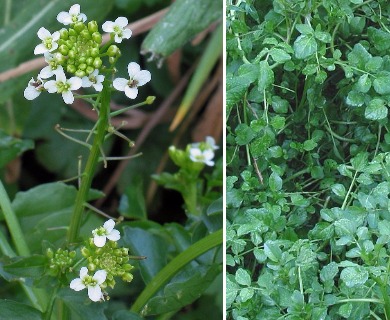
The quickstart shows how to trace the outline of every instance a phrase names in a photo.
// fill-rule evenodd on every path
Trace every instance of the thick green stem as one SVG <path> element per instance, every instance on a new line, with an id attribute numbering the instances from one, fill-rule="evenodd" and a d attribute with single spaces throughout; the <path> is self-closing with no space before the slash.
<path id="1" fill-rule="evenodd" d="M 131 309 L 131 311 L 139 313 L 142 307 L 145 306 L 148 301 L 162 286 L 178 272 L 187 264 L 202 254 L 215 247 L 223 243 L 223 235 L 222 228 L 195 243 L 188 248 L 177 256 L 156 275 L 146 287 L 138 297 Z"/>
<path id="2" fill-rule="evenodd" d="M 76 197 L 75 205 L 68 233 L 68 242 L 71 243 L 76 242 L 78 237 L 81 225 L 81 221 L 84 210 L 84 205 L 87 201 L 88 195 L 99 158 L 100 154 L 100 148 L 103 143 L 108 124 L 109 106 L 111 95 L 110 85 L 108 81 L 104 81 L 103 88 L 101 95 L 101 100 L 99 116 L 97 124 L 96 133 L 84 171 L 82 175 L 80 187 Z"/>

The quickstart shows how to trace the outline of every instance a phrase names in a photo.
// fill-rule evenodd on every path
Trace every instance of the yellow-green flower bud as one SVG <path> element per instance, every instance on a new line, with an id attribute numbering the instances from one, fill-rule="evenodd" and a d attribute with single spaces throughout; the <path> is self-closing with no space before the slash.
<path id="1" fill-rule="evenodd" d="M 102 41 L 102 37 L 100 33 L 98 32 L 94 32 L 92 35 L 92 39 L 97 43 L 100 45 Z"/>
<path id="2" fill-rule="evenodd" d="M 71 251 L 69 252 L 69 256 L 72 260 L 73 259 L 76 257 L 76 251 Z"/>
<path id="3" fill-rule="evenodd" d="M 91 57 L 95 57 L 94 58 L 99 56 L 99 49 L 97 48 L 92 48 L 90 51 L 90 53 Z"/>
<path id="4" fill-rule="evenodd" d="M 93 65 L 96 69 L 99 69 L 102 65 L 102 60 L 98 57 L 97 56 L 94 60 Z"/>
<path id="5" fill-rule="evenodd" d="M 96 269 L 96 265 L 92 263 L 89 263 L 88 266 L 88 270 L 91 271 L 95 271 Z"/>
<path id="6" fill-rule="evenodd" d="M 87 74 L 91 74 L 94 70 L 94 68 L 90 66 L 88 66 L 85 71 L 86 71 Z"/>
<path id="7" fill-rule="evenodd" d="M 72 49 L 73 47 L 73 43 L 69 40 L 67 40 L 66 39 L 65 44 L 69 49 Z"/>
<path id="8" fill-rule="evenodd" d="M 68 56 L 69 48 L 65 45 L 61 45 L 58 50 L 59 50 L 60 53 L 66 56 L 67 54 Z"/>
<path id="9" fill-rule="evenodd" d="M 54 257 L 54 254 L 51 248 L 48 248 L 46 252 L 47 257 L 51 259 Z"/>
<path id="10" fill-rule="evenodd" d="M 81 31 L 80 34 L 84 39 L 89 40 L 92 38 L 91 35 L 87 29 L 85 29 Z"/>
<path id="11" fill-rule="evenodd" d="M 85 61 L 85 62 L 88 66 L 92 66 L 93 64 L 94 59 L 92 57 L 88 57 Z"/>
<path id="12" fill-rule="evenodd" d="M 83 63 L 78 66 L 80 70 L 85 70 L 87 67 L 88 66 L 84 63 Z"/>
<path id="13" fill-rule="evenodd" d="M 116 57 L 120 51 L 118 47 L 116 45 L 112 45 L 108 48 L 107 53 L 109 57 Z"/>
<path id="14" fill-rule="evenodd" d="M 77 77 L 81 78 L 85 76 L 86 75 L 85 71 L 79 69 L 79 70 L 76 71 L 75 74 Z"/>
<path id="15" fill-rule="evenodd" d="M 83 54 L 79 57 L 78 62 L 81 63 L 85 63 L 86 62 L 86 58 Z"/>
<path id="16" fill-rule="evenodd" d="M 76 68 L 73 64 L 68 64 L 67 67 L 67 72 L 74 74 L 75 73 L 77 69 Z"/>
<path id="17" fill-rule="evenodd" d="M 73 26 L 73 27 L 77 33 L 79 33 L 84 30 L 86 26 L 85 26 L 83 22 L 76 22 Z"/>
<path id="18" fill-rule="evenodd" d="M 133 279 L 133 275 L 130 273 L 125 273 L 122 277 L 123 280 L 127 282 L 131 282 Z"/>
<path id="19" fill-rule="evenodd" d="M 116 57 L 109 57 L 109 63 L 111 64 L 115 64 L 115 63 L 117 59 Z"/>
<path id="20" fill-rule="evenodd" d="M 60 39 L 67 40 L 69 35 L 68 30 L 66 29 L 61 29 L 60 32 Z"/>
<path id="21" fill-rule="evenodd" d="M 77 32 L 72 28 L 71 27 L 68 31 L 69 36 L 76 36 L 77 34 Z"/>
<path id="22" fill-rule="evenodd" d="M 147 103 L 145 104 L 149 104 L 149 105 L 153 103 L 156 97 L 154 96 L 149 96 L 147 97 L 145 102 Z"/>
<path id="23" fill-rule="evenodd" d="M 98 31 L 98 26 L 96 21 L 90 21 L 88 24 L 88 29 L 91 34 L 97 31 Z"/>
<path id="24" fill-rule="evenodd" d="M 73 44 L 77 42 L 77 37 L 75 36 L 69 36 L 69 42 L 70 40 L 72 44 Z"/>
<path id="25" fill-rule="evenodd" d="M 68 54 L 69 58 L 70 58 L 74 59 L 76 56 L 76 52 L 73 50 L 69 50 Z"/>

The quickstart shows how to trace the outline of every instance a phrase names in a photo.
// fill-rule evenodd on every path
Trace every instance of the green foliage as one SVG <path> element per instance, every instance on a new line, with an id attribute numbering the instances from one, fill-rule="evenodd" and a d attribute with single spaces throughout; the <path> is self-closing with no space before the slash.
<path id="1" fill-rule="evenodd" d="M 227 252 L 227 310 L 229 319 L 386 319 L 390 317 L 390 301 L 388 297 L 390 267 L 390 217 L 388 212 L 390 188 L 389 171 L 390 160 L 388 114 L 390 86 L 389 41 L 389 3 L 382 1 L 266 1 L 260 2 L 245 0 L 227 6 L 227 148 L 227 223 L 226 230 Z"/>

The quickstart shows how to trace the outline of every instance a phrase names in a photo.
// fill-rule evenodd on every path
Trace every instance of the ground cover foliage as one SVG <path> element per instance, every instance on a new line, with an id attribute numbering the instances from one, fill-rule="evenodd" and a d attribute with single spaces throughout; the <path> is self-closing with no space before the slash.
<path id="1" fill-rule="evenodd" d="M 311 1 L 292 0 L 256 1 L 228 2 L 227 14 L 227 191 L 227 311 L 229 319 L 390 319 L 389 282 L 390 264 L 388 243 L 390 239 L 389 182 L 390 166 L 388 112 L 390 97 L 390 3 L 386 1 L 341 0 Z"/>
<path id="2" fill-rule="evenodd" d="M 0 319 L 97 319 L 197 319 L 204 313 L 215 319 L 222 317 L 222 262 L 223 258 L 222 203 L 222 149 L 218 141 L 222 131 L 222 27 L 222 0 L 201 0 L 196 2 L 185 0 L 51 0 L 4 0 L 0 5 Z M 50 89 L 34 97 L 31 93 L 42 89 L 43 81 L 32 81 L 46 64 L 43 56 L 34 55 L 35 47 L 41 43 L 48 49 L 56 41 L 54 33 L 62 32 L 59 48 L 52 48 L 69 79 L 76 71 L 70 66 L 75 65 L 90 74 L 87 66 L 81 67 L 82 58 L 86 63 L 93 51 L 104 67 L 92 65 L 105 73 L 104 89 L 82 87 L 76 92 L 72 87 L 75 100 L 72 104 Z M 123 92 L 115 91 L 114 81 L 130 77 L 129 62 L 135 62 L 144 70 L 150 70 L 152 79 L 140 89 L 136 102 Z M 140 86 L 139 79 L 132 77 L 126 85 Z M 123 27 L 114 29 L 113 21 L 122 21 Z M 49 30 L 53 39 L 44 35 L 41 28 Z M 76 49 L 78 62 L 72 61 Z M 42 43 L 42 34 L 50 41 Z M 29 96 L 23 93 L 28 85 Z M 70 15 L 73 22 L 65 24 Z M 215 59 L 209 58 L 211 50 Z"/>

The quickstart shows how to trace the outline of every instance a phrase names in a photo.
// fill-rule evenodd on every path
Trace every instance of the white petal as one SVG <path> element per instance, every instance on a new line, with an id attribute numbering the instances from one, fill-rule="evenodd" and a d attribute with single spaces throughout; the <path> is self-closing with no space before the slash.
<path id="1" fill-rule="evenodd" d="M 61 12 L 57 15 L 57 21 L 65 25 L 68 25 L 72 23 L 73 22 L 72 19 L 71 15 L 67 12 L 63 12 L 65 11 Z"/>
<path id="2" fill-rule="evenodd" d="M 72 280 L 70 284 L 70 288 L 76 291 L 84 290 L 85 286 L 80 278 L 75 278 L 77 279 Z"/>
<path id="3" fill-rule="evenodd" d="M 113 82 L 113 86 L 116 90 L 123 91 L 124 91 L 126 86 L 127 86 L 129 80 L 128 80 L 124 78 L 116 78 Z"/>
<path id="4" fill-rule="evenodd" d="M 80 12 L 80 6 L 79 4 L 75 4 L 71 6 L 69 12 L 70 15 L 78 15 Z"/>
<path id="5" fill-rule="evenodd" d="M 117 230 L 115 229 L 111 231 L 107 236 L 108 239 L 112 241 L 118 241 L 120 238 L 120 232 Z"/>
<path id="6" fill-rule="evenodd" d="M 81 78 L 77 77 L 73 77 L 69 79 L 68 82 L 70 85 L 70 90 L 75 90 L 79 89 L 82 85 L 82 81 Z"/>
<path id="7" fill-rule="evenodd" d="M 145 70 L 142 70 L 136 74 L 133 79 L 137 81 L 138 82 L 137 86 L 141 86 L 145 84 L 151 80 L 151 73 L 149 71 Z"/>
<path id="8" fill-rule="evenodd" d="M 105 77 L 103 76 L 105 75 L 96 75 L 96 80 L 98 83 L 102 83 L 103 82 Z"/>
<path id="9" fill-rule="evenodd" d="M 80 13 L 79 16 L 79 20 L 82 20 L 80 21 L 85 22 L 87 20 L 87 16 L 83 13 Z"/>
<path id="10" fill-rule="evenodd" d="M 40 95 L 41 91 L 36 90 L 36 88 L 32 86 L 29 86 L 25 88 L 24 93 L 24 97 L 28 100 L 32 100 L 36 98 Z"/>
<path id="11" fill-rule="evenodd" d="M 56 80 L 55 82 L 55 80 L 51 80 L 46 82 L 45 81 L 44 87 L 49 93 L 53 93 L 57 92 Z"/>
<path id="12" fill-rule="evenodd" d="M 136 88 L 131 88 L 128 86 L 125 87 L 125 92 L 126 96 L 130 98 L 131 99 L 135 99 L 137 97 L 138 93 L 138 89 L 135 87 Z"/>
<path id="13" fill-rule="evenodd" d="M 128 22 L 128 19 L 125 17 L 119 17 L 115 20 L 115 24 L 117 24 L 119 26 L 123 28 L 126 26 L 127 26 Z"/>
<path id="14" fill-rule="evenodd" d="M 49 51 L 43 43 L 39 44 L 35 47 L 34 52 L 35 55 L 44 53 Z"/>
<path id="15" fill-rule="evenodd" d="M 205 160 L 204 163 L 209 166 L 214 166 L 214 161 L 210 160 Z"/>
<path id="16" fill-rule="evenodd" d="M 66 82 L 66 76 L 63 70 L 57 70 L 53 73 L 56 75 L 56 81 L 59 82 Z"/>
<path id="17" fill-rule="evenodd" d="M 124 29 L 122 34 L 122 38 L 129 39 L 131 37 L 132 33 L 133 32 L 129 29 Z"/>
<path id="18" fill-rule="evenodd" d="M 82 79 L 82 87 L 86 88 L 87 87 L 91 87 L 93 83 L 91 82 L 87 76 L 84 76 Z"/>
<path id="19" fill-rule="evenodd" d="M 38 31 L 37 33 L 38 37 L 42 40 L 44 40 L 49 37 L 51 37 L 51 33 L 46 29 L 43 27 L 41 27 Z"/>
<path id="20" fill-rule="evenodd" d="M 65 91 L 67 92 L 63 92 L 62 95 L 63 99 L 66 104 L 72 104 L 74 101 L 74 97 L 71 91 Z"/>
<path id="21" fill-rule="evenodd" d="M 106 241 L 106 236 L 102 236 L 96 235 L 94 237 L 94 244 L 98 247 L 103 247 L 105 245 Z"/>
<path id="22" fill-rule="evenodd" d="M 137 64 L 138 63 L 132 62 L 128 64 L 128 72 L 131 79 L 138 73 L 139 73 L 141 69 L 140 70 L 140 66 Z"/>
<path id="23" fill-rule="evenodd" d="M 115 225 L 115 221 L 112 219 L 110 219 L 106 221 L 103 225 L 104 229 L 109 233 L 113 230 Z"/>
<path id="24" fill-rule="evenodd" d="M 52 61 L 53 59 L 54 61 L 54 55 L 48 52 L 45 52 L 44 55 L 45 61 L 48 63 Z"/>
<path id="25" fill-rule="evenodd" d="M 210 160 L 214 158 L 214 154 L 213 150 L 209 149 L 203 151 L 203 155 L 206 160 Z"/>
<path id="26" fill-rule="evenodd" d="M 52 40 L 55 41 L 59 40 L 60 36 L 60 34 L 57 30 L 56 32 L 54 32 L 52 36 Z"/>
<path id="27" fill-rule="evenodd" d="M 42 78 L 42 79 L 46 79 L 54 75 L 54 74 L 50 66 L 47 66 L 43 68 L 40 72 L 38 76 Z"/>
<path id="28" fill-rule="evenodd" d="M 214 150 L 219 149 L 219 146 L 216 145 L 215 142 L 214 138 L 210 136 L 207 136 L 205 140 L 208 145 Z"/>
<path id="29" fill-rule="evenodd" d="M 86 278 L 84 277 L 88 275 L 88 271 L 87 267 L 82 267 L 80 270 L 80 277 L 81 279 Z"/>
<path id="30" fill-rule="evenodd" d="M 190 155 L 189 155 L 191 160 L 195 162 L 199 162 L 199 161 L 198 157 L 202 155 L 202 153 L 200 149 L 195 148 L 191 148 L 189 151 Z"/>
<path id="31" fill-rule="evenodd" d="M 91 300 L 95 302 L 100 301 L 101 297 L 102 299 L 102 294 L 101 289 L 99 285 L 94 285 L 96 286 L 88 286 L 88 295 Z"/>
<path id="32" fill-rule="evenodd" d="M 109 33 L 113 32 L 115 24 L 111 21 L 108 21 L 104 22 L 102 26 L 102 30 Z"/>
<path id="33" fill-rule="evenodd" d="M 121 43 L 122 41 L 122 37 L 121 37 L 116 34 L 115 33 L 114 39 L 116 43 Z"/>
<path id="34" fill-rule="evenodd" d="M 56 42 L 52 42 L 52 48 L 48 51 L 50 52 L 56 50 L 58 48 L 58 44 Z"/>
<path id="35" fill-rule="evenodd" d="M 95 83 L 97 84 L 93 84 L 94 89 L 99 92 L 102 91 L 103 87 L 104 86 L 100 83 Z"/>
<path id="36" fill-rule="evenodd" d="M 107 273 L 105 270 L 99 270 L 97 271 L 96 271 L 93 277 L 93 278 L 99 285 L 103 283 L 106 279 Z"/>

